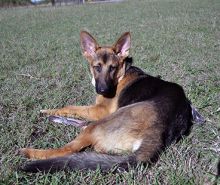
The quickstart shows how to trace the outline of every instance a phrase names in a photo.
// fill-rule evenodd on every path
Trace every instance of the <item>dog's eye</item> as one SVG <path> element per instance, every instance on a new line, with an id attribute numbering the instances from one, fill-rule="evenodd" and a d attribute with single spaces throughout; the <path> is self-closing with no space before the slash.
<path id="1" fill-rule="evenodd" d="M 115 71 L 117 67 L 115 66 L 110 66 L 109 69 L 110 73 L 111 72 Z"/>
<path id="2" fill-rule="evenodd" d="M 98 72 L 101 72 L 101 68 L 102 69 L 100 65 L 96 66 L 93 66 L 93 69 Z"/>

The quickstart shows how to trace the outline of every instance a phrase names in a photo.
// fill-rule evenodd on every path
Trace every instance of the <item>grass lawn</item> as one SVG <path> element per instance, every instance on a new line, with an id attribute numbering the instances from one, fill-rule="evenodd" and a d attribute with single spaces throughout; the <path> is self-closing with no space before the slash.
<path id="1" fill-rule="evenodd" d="M 147 0 L 143 1 L 129 1 L 118 3 L 92 4 L 73 6 L 49 7 L 37 7 L 0 9 L 0 144 L 0 184 L 170 184 L 208 184 L 219 183 L 216 179 L 218 161 L 220 160 L 220 0 Z M 112 44 L 124 31 L 130 31 L 132 35 L 132 48 L 131 52 L 135 65 L 152 75 L 161 75 L 163 79 L 181 84 L 184 88 L 188 97 L 208 121 L 203 125 L 194 125 L 191 134 L 176 144 L 169 147 L 161 156 L 158 162 L 150 168 L 140 166 L 120 174 L 101 174 L 99 170 L 84 172 L 79 171 L 73 172 L 58 172 L 54 174 L 26 174 L 16 169 L 27 160 L 15 154 L 18 149 L 24 147 L 31 147 L 42 148 L 62 146 L 75 137 L 79 130 L 73 127 L 49 123 L 45 117 L 40 117 L 39 113 L 40 109 L 61 107 L 69 104 L 84 105 L 94 102 L 95 92 L 92 86 L 86 61 L 81 54 L 79 40 L 79 33 L 82 29 L 91 32 L 101 44 Z"/>

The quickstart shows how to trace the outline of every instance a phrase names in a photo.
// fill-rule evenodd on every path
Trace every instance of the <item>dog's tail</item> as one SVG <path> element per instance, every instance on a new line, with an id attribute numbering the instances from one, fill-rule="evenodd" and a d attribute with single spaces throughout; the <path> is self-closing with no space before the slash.
<path id="1" fill-rule="evenodd" d="M 58 171 L 65 170 L 82 170 L 87 169 L 94 170 L 99 169 L 103 172 L 105 172 L 113 168 L 115 172 L 116 171 L 127 171 L 129 167 L 129 166 L 133 166 L 137 164 L 136 159 L 134 156 L 120 156 L 104 154 L 100 154 L 92 152 L 80 152 L 82 153 L 78 153 L 68 156 L 61 157 L 42 160 L 38 160 L 26 163 L 21 169 L 22 171 L 34 173 L 41 171 L 44 172 L 48 172 L 52 173 Z"/>

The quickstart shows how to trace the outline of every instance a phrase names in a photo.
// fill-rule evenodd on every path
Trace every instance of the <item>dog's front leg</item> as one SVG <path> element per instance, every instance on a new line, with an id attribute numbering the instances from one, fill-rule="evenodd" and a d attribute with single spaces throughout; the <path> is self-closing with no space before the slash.
<path id="1" fill-rule="evenodd" d="M 110 114 L 110 112 L 106 106 L 99 104 L 95 104 L 97 105 L 85 106 L 69 106 L 59 109 L 55 109 L 41 110 L 40 112 L 44 114 L 51 115 L 63 116 L 68 117 L 72 117 L 83 118 L 89 120 L 98 120 L 105 117 Z"/>

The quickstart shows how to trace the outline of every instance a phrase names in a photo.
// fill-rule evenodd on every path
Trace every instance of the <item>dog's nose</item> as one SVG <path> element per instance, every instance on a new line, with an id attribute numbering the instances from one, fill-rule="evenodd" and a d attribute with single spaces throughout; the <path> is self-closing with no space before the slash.
<path id="1" fill-rule="evenodd" d="M 108 84 L 101 83 L 97 83 L 96 90 L 97 93 L 102 95 L 106 95 L 110 93 L 111 91 L 111 86 L 106 85 Z"/>
<path id="2" fill-rule="evenodd" d="M 100 92 L 103 93 L 105 93 L 109 90 L 106 88 L 100 88 Z"/>

